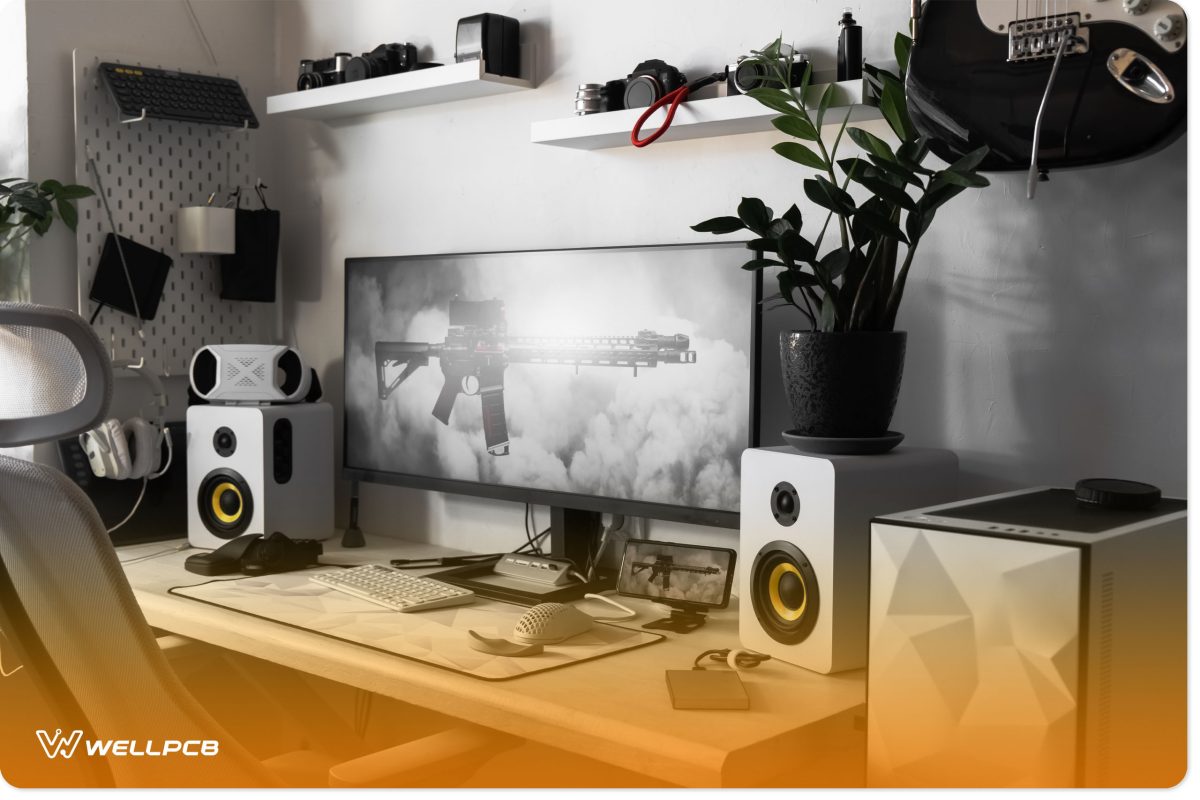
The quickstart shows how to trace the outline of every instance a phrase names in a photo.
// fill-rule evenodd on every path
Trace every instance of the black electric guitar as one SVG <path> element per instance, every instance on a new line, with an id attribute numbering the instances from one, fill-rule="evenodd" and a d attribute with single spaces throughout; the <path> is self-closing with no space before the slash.
<path id="1" fill-rule="evenodd" d="M 1186 120 L 1187 21 L 1181 6 L 1168 0 L 928 0 L 914 9 L 917 16 L 906 81 L 909 111 L 914 127 L 931 138 L 931 151 L 949 163 L 986 143 L 991 150 L 979 170 L 1030 170 L 1040 107 L 1046 98 L 1036 149 L 1038 170 L 1087 165 L 1132 158 L 1166 146 L 1184 132 Z"/>

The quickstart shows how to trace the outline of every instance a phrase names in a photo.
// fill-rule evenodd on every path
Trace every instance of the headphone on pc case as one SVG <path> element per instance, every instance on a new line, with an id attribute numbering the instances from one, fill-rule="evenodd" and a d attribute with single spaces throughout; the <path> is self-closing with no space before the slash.
<path id="1" fill-rule="evenodd" d="M 121 360 L 112 362 L 113 369 L 126 369 L 138 375 L 149 386 L 154 398 L 155 415 L 152 423 L 141 417 L 133 417 L 122 422 L 110 417 L 94 429 L 79 435 L 79 440 L 93 473 L 98 477 L 121 480 L 126 479 L 154 479 L 162 476 L 169 469 L 173 456 L 172 443 L 168 428 L 163 423 L 163 410 L 167 404 L 166 393 L 158 376 L 147 370 L 140 361 Z M 164 440 L 167 446 L 166 463 L 161 463 L 161 450 Z"/>

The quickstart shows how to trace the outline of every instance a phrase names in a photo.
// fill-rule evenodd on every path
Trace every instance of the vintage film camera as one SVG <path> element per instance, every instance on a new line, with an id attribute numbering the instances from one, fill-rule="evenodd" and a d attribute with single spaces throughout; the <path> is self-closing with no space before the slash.
<path id="1" fill-rule="evenodd" d="M 408 43 L 388 43 L 379 45 L 371 51 L 350 59 L 346 66 L 345 81 L 350 82 L 406 72 L 416 68 L 418 64 L 416 45 Z"/>
<path id="2" fill-rule="evenodd" d="M 686 85 L 688 79 L 679 69 L 659 59 L 651 59 L 638 64 L 630 75 L 626 77 L 623 98 L 623 104 L 626 109 L 648 107 L 667 94 Z"/>
<path id="3" fill-rule="evenodd" d="M 739 56 L 735 63 L 726 66 L 728 95 L 745 94 L 756 88 L 784 88 L 779 85 L 778 74 L 771 63 L 756 56 Z M 779 71 L 789 76 L 788 81 L 790 86 L 799 86 L 810 63 L 809 56 L 805 53 L 797 53 L 789 45 L 780 45 Z"/>
<path id="4" fill-rule="evenodd" d="M 300 63 L 297 90 L 302 91 L 345 82 L 345 73 L 347 65 L 352 58 L 350 54 L 345 52 L 338 52 L 332 58 L 320 59 L 303 59 Z"/>

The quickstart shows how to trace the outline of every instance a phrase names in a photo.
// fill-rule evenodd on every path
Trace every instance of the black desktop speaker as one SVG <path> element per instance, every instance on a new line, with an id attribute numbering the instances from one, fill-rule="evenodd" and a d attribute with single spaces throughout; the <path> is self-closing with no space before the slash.
<path id="1" fill-rule="evenodd" d="M 520 61 L 519 22 L 515 19 L 497 14 L 486 13 L 460 19 L 457 28 L 455 60 L 459 62 L 482 59 L 487 73 L 516 78 L 520 78 Z"/>

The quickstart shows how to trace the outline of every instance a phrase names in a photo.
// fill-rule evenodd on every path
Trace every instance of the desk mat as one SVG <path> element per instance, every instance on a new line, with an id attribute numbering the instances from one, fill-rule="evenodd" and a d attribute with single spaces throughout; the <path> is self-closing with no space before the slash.
<path id="1" fill-rule="evenodd" d="M 201 584 L 171 588 L 170 593 L 367 647 L 486 680 L 505 680 L 605 656 L 663 640 L 663 635 L 598 622 L 591 630 L 557 645 L 547 646 L 542 654 L 518 658 L 490 655 L 469 647 L 468 628 L 489 636 L 508 637 L 527 608 L 502 602 L 477 599 L 473 604 L 413 613 L 396 612 L 310 581 L 308 577 L 326 568 L 266 576 L 214 580 Z M 596 614 L 612 608 L 594 601 L 581 601 L 581 611 L 595 605 Z"/>

